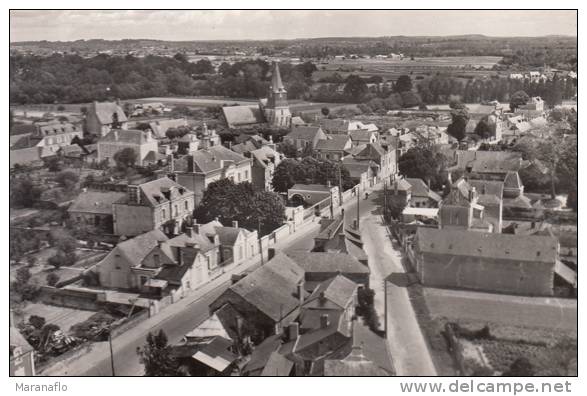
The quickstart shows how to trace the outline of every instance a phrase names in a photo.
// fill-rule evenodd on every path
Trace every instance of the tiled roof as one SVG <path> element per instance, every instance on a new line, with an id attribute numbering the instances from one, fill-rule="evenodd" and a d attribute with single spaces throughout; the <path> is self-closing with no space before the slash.
<path id="1" fill-rule="evenodd" d="M 230 287 L 230 290 L 239 295 L 245 300 L 275 321 L 279 321 L 299 306 L 299 299 L 297 295 L 297 286 L 304 277 L 304 270 L 290 258 L 281 253 L 277 253 L 274 257 L 261 267 L 257 269 Z"/>
<path id="2" fill-rule="evenodd" d="M 355 154 L 355 157 L 372 159 L 377 161 L 387 153 L 380 144 L 376 142 L 377 143 L 369 143 L 365 145 L 363 149 Z"/>
<path id="3" fill-rule="evenodd" d="M 94 111 L 97 117 L 101 124 L 105 125 L 113 123 L 113 114 L 116 113 L 118 117 L 118 122 L 126 122 L 127 120 L 126 115 L 120 106 L 115 103 L 110 102 L 106 102 L 102 103 L 95 102 L 89 107 L 88 111 Z"/>
<path id="4" fill-rule="evenodd" d="M 222 108 L 224 116 L 229 127 L 264 123 L 265 119 L 260 109 L 256 106 L 226 106 Z"/>
<path id="5" fill-rule="evenodd" d="M 200 234 L 193 232 L 191 236 L 186 233 L 180 234 L 169 240 L 168 243 L 171 246 L 180 247 L 184 247 L 188 243 L 193 243 L 199 245 L 200 251 L 206 252 L 215 248 L 214 244 L 205 234 L 201 233 Z"/>
<path id="6" fill-rule="evenodd" d="M 375 132 L 371 131 L 363 130 L 354 130 L 349 132 L 349 135 L 353 141 L 369 141 Z"/>
<path id="7" fill-rule="evenodd" d="M 286 254 L 292 259 L 307 273 L 335 273 L 339 272 L 342 274 L 367 274 L 370 272 L 368 267 L 362 264 L 349 254 L 343 253 L 311 252 L 292 252 Z"/>
<path id="8" fill-rule="evenodd" d="M 80 193 L 68 209 L 68 212 L 76 212 L 102 214 L 112 214 L 112 204 L 126 197 L 126 193 L 122 192 L 108 191 L 88 191 Z"/>
<path id="9" fill-rule="evenodd" d="M 251 155 L 258 163 L 264 167 L 266 167 L 270 162 L 274 161 L 282 155 L 268 146 L 264 146 L 256 150 L 251 151 Z"/>
<path id="10" fill-rule="evenodd" d="M 554 238 L 542 236 L 525 236 L 491 233 L 472 232 L 459 230 L 425 228 L 421 227 L 417 229 L 417 249 L 421 252 L 459 256 L 481 257 L 506 260 L 554 263 L 557 255 L 557 242 Z"/>
<path id="11" fill-rule="evenodd" d="M 99 143 L 110 142 L 118 142 L 130 144 L 141 145 L 147 143 L 152 137 L 151 133 L 147 131 L 135 130 L 113 130 L 99 140 Z"/>

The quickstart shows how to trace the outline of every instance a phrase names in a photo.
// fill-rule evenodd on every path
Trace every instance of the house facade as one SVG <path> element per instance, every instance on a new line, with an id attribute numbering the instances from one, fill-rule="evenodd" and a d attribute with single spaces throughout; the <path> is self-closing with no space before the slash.
<path id="1" fill-rule="evenodd" d="M 128 185 L 126 195 L 123 199 L 113 204 L 113 226 L 115 235 L 135 236 L 155 229 L 164 228 L 167 233 L 177 234 L 185 222 L 190 220 L 195 206 L 194 193 L 183 186 L 168 178 L 166 177 L 137 185 Z"/>
<path id="2" fill-rule="evenodd" d="M 93 134 L 99 137 L 105 136 L 113 129 L 128 129 L 128 121 L 127 117 L 119 103 L 113 102 L 105 102 L 101 103 L 97 102 L 92 102 L 88 108 L 85 119 L 85 126 L 87 134 Z"/>
<path id="3" fill-rule="evenodd" d="M 223 179 L 229 179 L 236 183 L 247 182 L 252 182 L 251 158 L 247 158 L 224 147 L 219 145 L 202 149 L 191 153 L 179 159 L 172 161 L 169 165 L 169 169 L 165 174 L 173 178 L 181 185 L 194 192 L 196 206 L 200 202 L 203 197 L 204 192 L 210 183 Z"/>
<path id="4" fill-rule="evenodd" d="M 151 132 L 138 130 L 120 130 L 116 129 L 109 132 L 97 142 L 97 153 L 99 162 L 106 160 L 113 166 L 116 162 L 114 159 L 116 153 L 126 148 L 132 149 L 135 153 L 137 157 L 137 165 L 145 165 L 148 155 L 152 153 L 158 154 L 158 145 L 157 140 L 153 138 Z"/>

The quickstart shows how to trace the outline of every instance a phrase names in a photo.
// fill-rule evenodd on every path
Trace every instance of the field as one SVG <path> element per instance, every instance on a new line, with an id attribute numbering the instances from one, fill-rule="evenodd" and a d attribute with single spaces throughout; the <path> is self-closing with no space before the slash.
<path id="1" fill-rule="evenodd" d="M 419 76 L 431 75 L 437 71 L 458 71 L 460 75 L 465 75 L 478 76 L 492 74 L 488 70 L 500 61 L 502 57 L 486 56 L 472 57 L 435 57 L 397 60 L 387 59 L 354 59 L 336 60 L 326 63 L 322 63 L 318 65 L 319 71 L 314 73 L 312 77 L 316 81 L 321 78 L 329 76 L 336 72 L 340 74 L 344 77 L 351 73 L 358 74 L 365 77 L 377 75 L 389 80 L 395 80 L 400 74 L 411 74 L 413 79 Z"/>
<path id="2" fill-rule="evenodd" d="M 445 317 L 451 319 L 464 319 L 473 320 L 518 326 L 544 328 L 553 330 L 576 331 L 577 327 L 577 301 L 568 299 L 537 297 L 528 297 L 504 295 L 464 291 L 424 288 L 424 293 L 429 310 L 432 317 Z"/>

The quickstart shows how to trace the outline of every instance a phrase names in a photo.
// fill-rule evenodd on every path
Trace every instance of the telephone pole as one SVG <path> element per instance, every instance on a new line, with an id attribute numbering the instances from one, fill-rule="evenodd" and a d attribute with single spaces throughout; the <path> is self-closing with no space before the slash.
<path id="1" fill-rule="evenodd" d="M 259 247 L 260 251 L 261 265 L 264 265 L 263 250 L 261 236 L 261 221 L 262 220 L 258 219 L 258 235 Z"/>
<path id="2" fill-rule="evenodd" d="M 360 210 L 360 188 L 361 187 L 357 186 L 357 205 L 356 220 L 356 224 L 357 230 L 359 230 L 359 226 Z"/>
<path id="3" fill-rule="evenodd" d="M 115 369 L 113 353 L 112 337 L 111 332 L 112 334 L 112 330 L 111 325 L 108 329 L 108 337 L 110 354 L 111 370 L 113 378 L 115 375 Z"/>

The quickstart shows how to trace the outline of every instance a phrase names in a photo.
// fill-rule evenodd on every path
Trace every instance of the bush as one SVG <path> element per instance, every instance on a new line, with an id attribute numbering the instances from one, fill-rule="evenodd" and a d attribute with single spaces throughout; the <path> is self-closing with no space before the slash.
<path id="1" fill-rule="evenodd" d="M 66 170 L 62 171 L 56 176 L 55 181 L 65 188 L 72 188 L 79 180 L 79 175 L 74 172 L 69 170 Z"/>
<path id="2" fill-rule="evenodd" d="M 56 273 L 52 272 L 51 272 L 47 275 L 46 280 L 48 285 L 50 286 L 54 286 L 59 282 L 60 278 Z"/>
<path id="3" fill-rule="evenodd" d="M 356 312 L 358 316 L 362 317 L 366 325 L 373 331 L 379 331 L 380 322 L 376 311 L 374 307 L 374 300 L 375 290 L 368 288 L 359 289 L 358 296 L 358 306 Z"/>
<path id="4" fill-rule="evenodd" d="M 35 328 L 35 329 L 40 330 L 43 328 L 46 323 L 46 321 L 44 317 L 39 316 L 35 315 L 31 315 L 28 320 L 29 324 Z"/>

